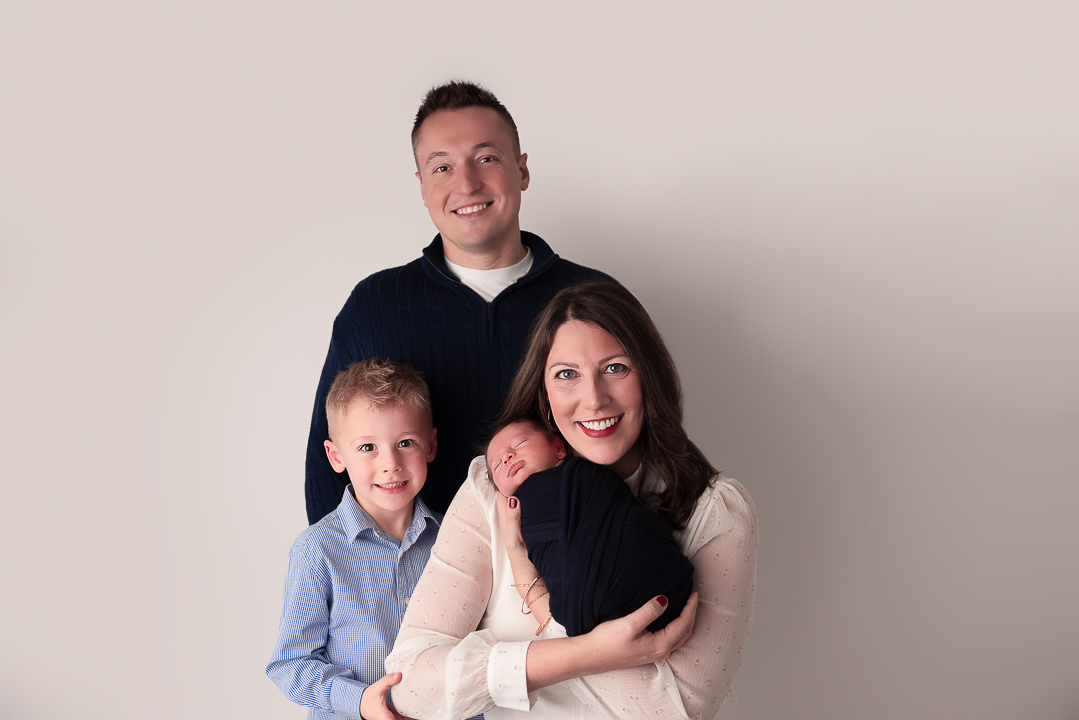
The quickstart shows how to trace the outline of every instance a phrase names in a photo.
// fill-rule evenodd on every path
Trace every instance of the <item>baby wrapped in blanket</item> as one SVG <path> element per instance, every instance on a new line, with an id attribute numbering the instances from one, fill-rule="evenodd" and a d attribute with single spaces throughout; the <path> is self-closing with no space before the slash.
<path id="1" fill-rule="evenodd" d="M 658 594 L 668 598 L 667 610 L 647 628 L 654 633 L 679 616 L 693 589 L 693 566 L 681 552 L 668 527 L 636 499 L 623 479 L 608 469 L 577 457 L 567 460 L 562 440 L 529 420 L 510 423 L 498 430 L 486 447 L 487 474 L 504 496 L 516 496 L 521 504 L 521 531 L 530 559 L 542 577 L 550 594 L 550 612 L 571 637 L 587 633 L 600 623 L 632 613 Z"/>

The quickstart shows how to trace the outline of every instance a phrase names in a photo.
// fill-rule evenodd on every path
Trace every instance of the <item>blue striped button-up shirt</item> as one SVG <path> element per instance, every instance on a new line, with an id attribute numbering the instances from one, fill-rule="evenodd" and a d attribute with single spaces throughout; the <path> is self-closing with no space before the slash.
<path id="1" fill-rule="evenodd" d="M 291 701 L 309 707 L 308 720 L 327 718 L 333 715 L 359 719 L 362 690 L 385 675 L 384 661 L 392 647 L 409 598 L 425 566 L 436 538 L 440 519 L 416 498 L 413 521 L 401 542 L 380 530 L 347 489 L 338 508 L 300 534 L 291 548 L 278 639 L 266 672 Z"/>

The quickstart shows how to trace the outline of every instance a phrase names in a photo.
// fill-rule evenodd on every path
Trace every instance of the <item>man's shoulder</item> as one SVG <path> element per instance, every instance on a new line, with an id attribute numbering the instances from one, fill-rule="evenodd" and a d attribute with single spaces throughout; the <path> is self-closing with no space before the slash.
<path id="1" fill-rule="evenodd" d="M 382 288 L 396 287 L 402 280 L 412 276 L 425 275 L 422 264 L 424 258 L 420 257 L 403 265 L 379 270 L 360 280 L 354 288 L 353 293 Z"/>

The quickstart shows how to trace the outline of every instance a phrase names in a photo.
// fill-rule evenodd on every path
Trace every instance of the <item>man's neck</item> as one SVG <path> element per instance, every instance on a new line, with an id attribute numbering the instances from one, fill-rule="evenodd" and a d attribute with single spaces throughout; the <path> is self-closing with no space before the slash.
<path id="1" fill-rule="evenodd" d="M 523 260 L 527 253 L 527 249 L 518 237 L 517 243 L 506 243 L 496 251 L 487 251 L 467 252 L 444 241 L 443 250 L 446 260 L 456 265 L 478 270 L 490 270 L 508 267 L 515 265 Z"/>

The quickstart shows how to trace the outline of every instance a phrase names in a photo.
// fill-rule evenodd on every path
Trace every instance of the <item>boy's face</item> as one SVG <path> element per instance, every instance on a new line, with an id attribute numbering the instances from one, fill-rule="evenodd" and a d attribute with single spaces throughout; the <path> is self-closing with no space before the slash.
<path id="1" fill-rule="evenodd" d="M 566 451 L 560 438 L 550 436 L 528 421 L 510 424 L 494 436 L 488 446 L 486 458 L 491 478 L 502 495 L 511 496 L 532 473 L 552 468 L 566 457 Z"/>
<path id="2" fill-rule="evenodd" d="M 346 415 L 337 421 L 335 431 L 338 441 L 328 440 L 324 443 L 330 463 L 336 472 L 348 470 L 357 502 L 386 533 L 412 521 L 413 499 L 425 483 L 428 463 L 436 456 L 436 434 L 426 413 L 421 409 L 408 405 L 374 407 L 362 397 L 350 406 Z"/>

